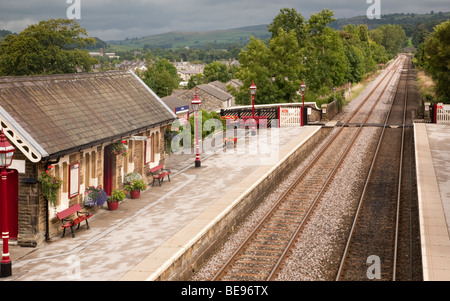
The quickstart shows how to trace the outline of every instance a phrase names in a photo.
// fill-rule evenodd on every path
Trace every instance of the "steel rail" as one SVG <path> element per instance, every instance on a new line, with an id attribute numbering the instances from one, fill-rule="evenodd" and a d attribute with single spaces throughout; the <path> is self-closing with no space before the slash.
<path id="1" fill-rule="evenodd" d="M 339 160 L 334 169 L 327 179 L 326 183 L 325 183 L 320 192 L 316 197 L 309 209 L 303 218 L 302 221 L 283 252 L 283 253 L 267 279 L 268 280 L 273 280 L 275 277 L 277 272 L 281 269 L 281 265 L 286 258 L 287 254 L 297 239 L 299 234 L 310 217 L 313 211 L 313 209 L 317 204 L 323 193 L 332 179 L 345 158 L 356 140 L 359 136 L 362 130 L 362 126 L 361 126 L 348 145 L 344 153 Z M 372 106 L 370 112 L 366 116 L 364 120 L 361 124 L 364 124 L 370 117 L 374 109 L 383 95 L 391 80 L 395 74 L 394 72 L 386 85 L 383 90 L 378 97 L 376 101 Z M 397 69 L 395 67 L 395 72 Z"/>
<path id="2" fill-rule="evenodd" d="M 319 152 L 296 180 L 282 195 L 243 242 L 239 245 L 237 249 L 228 259 L 216 273 L 211 280 L 216 281 L 221 278 L 229 267 L 242 252 L 245 247 L 250 240 L 253 239 L 258 232 L 263 226 L 266 221 L 270 218 L 273 213 L 282 203 L 285 198 L 303 178 L 304 178 L 311 166 L 313 166 L 343 130 L 345 126 L 342 126 L 337 133 L 335 133 L 327 144 L 321 148 Z M 385 87 L 375 103 L 372 107 L 371 111 L 365 115 L 368 117 L 360 124 L 362 124 L 368 119 L 376 104 L 381 97 L 395 73 L 398 67 L 398 62 L 391 67 L 391 68 L 377 84 L 366 97 L 344 124 L 347 124 L 357 113 L 382 83 L 392 70 L 394 71 Z M 350 144 L 353 144 L 356 137 L 362 129 L 362 125 L 357 133 L 347 147 L 346 152 L 350 149 Z M 330 175 L 326 183 L 322 188 L 319 194 L 322 194 L 332 175 Z M 314 207 L 314 206 L 311 205 L 308 211 L 308 216 Z M 338 162 L 342 162 L 346 154 L 344 153 Z M 272 269 L 269 278 L 273 276 L 274 273 Z M 287 252 L 286 248 L 282 255 L 284 256 Z M 333 173 L 337 170 L 337 166 L 334 167 Z M 279 263 L 276 264 L 276 270 L 279 266 Z M 292 246 L 292 241 L 288 244 Z M 297 234 L 300 231 L 296 231 Z M 293 239 L 289 240 L 293 241 Z"/>
<path id="3" fill-rule="evenodd" d="M 368 185 L 370 181 L 375 164 L 384 135 L 387 125 L 392 109 L 394 103 L 395 97 L 398 91 L 398 87 L 397 87 L 392 101 L 386 116 L 382 130 L 382 131 L 379 137 L 376 149 L 372 159 L 370 168 L 367 176 L 365 182 L 354 218 L 347 242 L 344 251 L 336 277 L 336 281 L 340 281 L 344 267 L 345 261 L 347 257 L 348 251 L 356 226 L 359 215 L 364 199 L 366 195 Z M 403 125 L 402 130 L 404 133 L 405 128 Z"/>
<path id="4" fill-rule="evenodd" d="M 403 159 L 404 145 L 405 137 L 405 133 L 406 115 L 407 109 L 408 89 L 409 69 L 408 65 L 408 70 L 406 75 L 405 86 L 405 92 L 403 112 L 403 124 L 401 144 L 400 154 L 399 171 L 398 183 L 397 200 L 396 223 L 395 229 L 394 248 L 393 271 L 393 281 L 397 280 L 396 279 L 397 260 L 398 252 L 398 242 L 399 232 L 400 210 L 402 181 Z"/>

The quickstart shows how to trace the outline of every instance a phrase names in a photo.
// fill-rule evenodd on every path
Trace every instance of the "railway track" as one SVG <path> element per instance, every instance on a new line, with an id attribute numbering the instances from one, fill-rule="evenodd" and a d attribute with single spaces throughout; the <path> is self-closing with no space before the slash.
<path id="1" fill-rule="evenodd" d="M 337 171 L 360 134 L 364 124 L 369 120 L 370 116 L 391 82 L 403 59 L 397 59 L 390 69 L 335 133 L 329 141 L 318 153 L 295 182 L 283 195 L 236 251 L 214 276 L 210 280 L 224 280 L 228 281 L 239 280 L 273 280 L 276 276 L 295 241 L 326 188 Z M 356 125 L 351 127 L 346 126 L 349 124 Z"/>
<path id="2" fill-rule="evenodd" d="M 407 123 L 409 64 L 409 60 L 404 64 L 408 67 L 402 74 L 393 102 L 385 120 L 364 186 L 337 273 L 336 280 L 350 281 L 371 280 L 397 280 L 397 270 L 399 250 L 401 221 L 401 204 L 406 203 L 410 200 L 410 194 L 405 192 L 412 189 L 412 184 L 407 181 L 412 179 L 403 173 L 406 164 L 404 163 L 405 146 L 409 146 L 406 139 L 407 131 L 411 132 Z M 389 127 L 390 124 L 396 124 L 396 127 Z M 409 123 L 413 122 L 409 118 Z"/>

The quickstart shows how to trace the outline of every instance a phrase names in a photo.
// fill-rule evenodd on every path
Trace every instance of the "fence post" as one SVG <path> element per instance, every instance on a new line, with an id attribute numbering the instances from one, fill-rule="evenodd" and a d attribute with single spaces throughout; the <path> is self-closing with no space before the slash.
<path id="1" fill-rule="evenodd" d="M 278 127 L 279 128 L 281 128 L 281 116 L 280 109 L 281 111 L 281 106 L 278 106 L 277 111 Z"/>

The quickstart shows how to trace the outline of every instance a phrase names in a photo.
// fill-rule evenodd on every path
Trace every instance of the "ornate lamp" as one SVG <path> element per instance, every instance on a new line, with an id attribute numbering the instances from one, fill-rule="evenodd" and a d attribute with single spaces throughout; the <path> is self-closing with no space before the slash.
<path id="1" fill-rule="evenodd" d="M 199 152 L 200 154 L 199 147 L 199 132 L 198 119 L 198 115 L 201 105 L 201 101 L 199 97 L 198 96 L 197 91 L 196 89 L 194 98 L 191 102 L 192 107 L 194 111 L 195 124 L 195 128 L 196 146 L 195 144 L 196 152 L 195 167 L 200 167 L 201 165 L 200 157 Z"/>
<path id="2" fill-rule="evenodd" d="M 252 83 L 250 87 L 249 87 L 252 98 L 252 116 L 253 120 L 252 125 L 252 135 L 256 135 L 255 122 L 255 111 L 254 104 L 255 96 L 257 89 L 257 88 L 253 81 L 252 82 Z"/>

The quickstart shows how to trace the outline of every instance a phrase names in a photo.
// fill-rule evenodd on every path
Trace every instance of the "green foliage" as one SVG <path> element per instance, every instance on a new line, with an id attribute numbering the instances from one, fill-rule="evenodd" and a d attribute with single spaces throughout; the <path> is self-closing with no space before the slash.
<path id="1" fill-rule="evenodd" d="M 200 85 L 204 83 L 204 77 L 202 73 L 198 73 L 200 74 L 196 74 L 192 76 L 191 76 L 188 82 L 187 88 L 190 89 L 194 88 L 195 86 Z"/>
<path id="2" fill-rule="evenodd" d="M 425 43 L 423 51 L 425 52 L 424 58 L 425 64 L 428 71 L 436 83 L 436 93 L 440 101 L 450 103 L 450 20 L 436 26 L 434 31 L 430 37 Z"/>
<path id="3" fill-rule="evenodd" d="M 171 95 L 173 90 L 178 88 L 180 79 L 177 73 L 176 67 L 171 63 L 165 59 L 162 59 L 153 64 L 147 66 L 148 69 L 142 73 L 143 80 L 158 96 L 162 97 L 166 96 Z"/>
<path id="4" fill-rule="evenodd" d="M 399 25 L 394 25 L 389 24 L 378 27 L 377 29 L 368 32 L 373 41 L 379 45 L 382 45 L 386 49 L 389 59 L 395 57 L 407 43 L 407 39 L 406 34 L 403 28 Z"/>
<path id="5" fill-rule="evenodd" d="M 51 19 L 47 21 L 42 21 L 37 24 L 28 26 L 24 31 L 17 35 L 7 35 L 0 45 L 0 75 L 18 76 L 25 75 L 50 74 L 73 73 L 77 73 L 77 67 L 82 69 L 86 72 L 90 71 L 91 66 L 98 61 L 91 57 L 85 47 L 95 44 L 95 39 L 87 37 L 87 33 L 85 29 L 81 28 L 75 20 L 59 19 L 57 20 Z"/>
<path id="6" fill-rule="evenodd" d="M 206 65 L 204 69 L 204 77 L 206 82 L 220 81 L 224 83 L 230 80 L 231 80 L 231 73 L 229 67 L 225 64 L 215 61 L 211 63 Z"/>
<path id="7" fill-rule="evenodd" d="M 248 46 L 246 51 L 242 51 L 239 57 L 241 68 L 236 72 L 236 76 L 243 81 L 244 85 L 238 90 L 236 97 L 236 102 L 242 104 L 250 104 L 251 100 L 248 87 L 254 82 L 258 88 L 255 103 L 259 104 L 288 102 L 292 102 L 301 83 L 299 78 L 301 71 L 305 68 L 302 63 L 304 55 L 299 48 L 295 31 L 286 32 L 280 27 L 276 36 L 272 38 L 268 46 L 260 40 L 252 39 Z"/>
<path id="8" fill-rule="evenodd" d="M 214 111 L 210 112 L 204 111 L 206 110 L 201 109 L 201 114 L 199 111 L 198 118 L 198 122 L 201 127 L 202 131 L 201 136 L 199 139 L 203 139 L 210 135 L 214 133 L 225 129 L 225 122 L 221 118 L 221 117 L 218 113 Z M 195 114 L 191 114 L 189 119 L 191 134 L 191 140 L 194 146 L 195 138 Z M 180 130 L 184 129 L 181 126 Z"/>
<path id="9" fill-rule="evenodd" d="M 45 173 L 41 174 L 40 178 L 39 176 L 39 181 L 41 184 L 42 191 L 44 196 L 52 206 L 54 208 L 56 208 L 57 204 L 57 193 L 63 182 L 60 178 L 53 175 L 53 166 L 49 166 Z"/>
<path id="10" fill-rule="evenodd" d="M 277 37 L 280 27 L 286 32 L 294 31 L 296 35 L 299 47 L 303 47 L 303 44 L 305 40 L 306 34 L 306 25 L 303 16 L 294 9 L 282 8 L 279 14 L 275 17 L 273 21 L 268 27 L 269 32 L 271 32 L 273 38 Z"/>
<path id="11" fill-rule="evenodd" d="M 147 188 L 147 186 L 143 180 L 134 180 L 130 182 L 132 183 L 125 184 L 124 187 L 125 191 L 134 191 L 138 190 L 143 191 Z"/>
<path id="12" fill-rule="evenodd" d="M 301 82 L 305 81 L 307 85 L 306 101 L 314 101 L 323 96 L 329 95 L 334 87 L 342 86 L 349 82 L 356 83 L 362 80 L 366 74 L 374 71 L 377 64 L 383 64 L 398 53 L 407 40 L 405 32 L 401 26 L 395 25 L 384 25 L 370 32 L 367 25 L 345 25 L 340 32 L 328 26 L 335 21 L 333 12 L 327 9 L 311 15 L 307 21 L 294 9 L 283 8 L 268 27 L 272 37 L 268 42 L 253 38 L 239 56 L 241 67 L 235 74 L 244 84 L 241 88 L 233 91 L 236 99 L 236 103 L 246 105 L 251 103 L 249 88 L 253 80 L 258 89 L 255 98 L 256 104 L 300 101 L 299 91 Z"/>
<path id="13" fill-rule="evenodd" d="M 117 189 L 113 189 L 110 196 L 108 197 L 107 202 L 121 202 L 126 198 L 126 194 L 124 190 Z"/>

